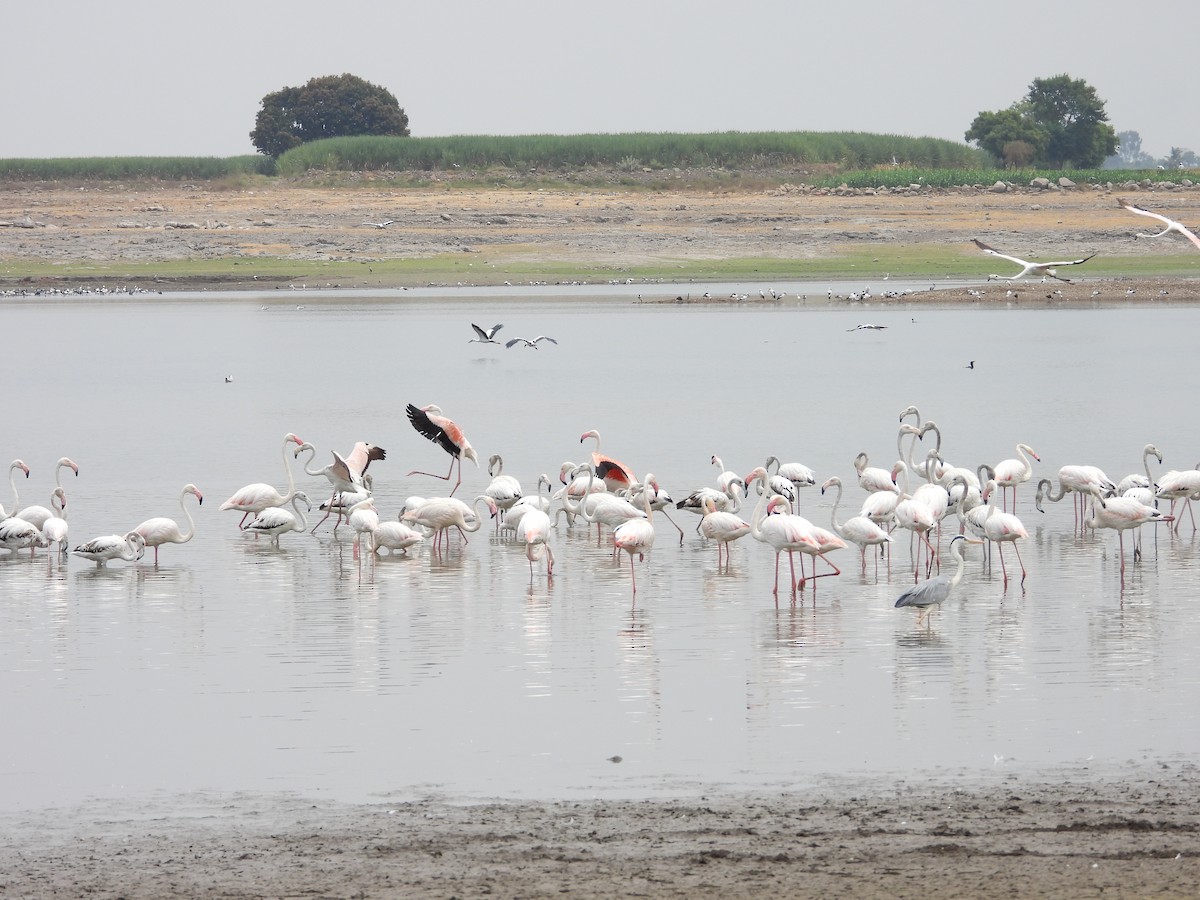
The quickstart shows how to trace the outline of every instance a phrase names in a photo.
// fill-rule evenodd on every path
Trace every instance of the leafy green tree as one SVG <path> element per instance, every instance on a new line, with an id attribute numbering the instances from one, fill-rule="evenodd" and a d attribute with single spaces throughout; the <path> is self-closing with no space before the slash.
<path id="1" fill-rule="evenodd" d="M 1038 153 L 1035 162 L 1052 167 L 1096 168 L 1117 149 L 1117 137 L 1107 118 L 1102 101 L 1094 89 L 1084 81 L 1064 75 L 1034 79 L 1022 101 L 998 113 L 981 112 L 965 135 L 968 141 L 973 140 L 998 158 L 1002 158 L 1004 145 L 1010 141 L 1023 140 L 1033 145 Z M 1025 134 L 1018 133 L 1024 127 Z"/>
<path id="2" fill-rule="evenodd" d="M 1126 130 L 1117 134 L 1118 145 L 1115 153 L 1105 160 L 1104 166 L 1108 168 L 1137 169 L 1152 168 L 1155 163 L 1154 159 L 1142 149 L 1142 140 L 1139 133 L 1133 130 Z"/>
<path id="3" fill-rule="evenodd" d="M 292 148 L 308 141 L 336 136 L 369 135 L 409 136 L 408 117 L 394 96 L 386 89 L 349 74 L 313 78 L 302 87 L 286 87 L 264 96 L 250 138 L 259 152 L 275 159 Z"/>

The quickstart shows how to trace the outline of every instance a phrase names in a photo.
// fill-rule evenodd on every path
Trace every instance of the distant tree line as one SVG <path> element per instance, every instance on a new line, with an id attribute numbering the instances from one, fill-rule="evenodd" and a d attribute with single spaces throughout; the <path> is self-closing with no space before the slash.
<path id="1" fill-rule="evenodd" d="M 1126 130 L 1117 134 L 1118 146 L 1116 152 L 1104 161 L 1104 168 L 1127 169 L 1151 169 L 1155 168 L 1172 169 L 1200 167 L 1200 157 L 1190 149 L 1178 147 L 1171 147 L 1169 154 L 1163 157 L 1156 158 L 1142 150 L 1142 138 L 1136 130 Z"/>

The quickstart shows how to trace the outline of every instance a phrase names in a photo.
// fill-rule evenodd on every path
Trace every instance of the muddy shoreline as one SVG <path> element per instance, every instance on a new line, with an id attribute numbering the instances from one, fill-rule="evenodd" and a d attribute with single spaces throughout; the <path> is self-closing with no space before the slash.
<path id="1" fill-rule="evenodd" d="M 1005 775 L 985 779 L 832 779 L 820 788 L 749 794 L 701 791 L 680 799 L 535 802 L 451 802 L 437 797 L 356 805 L 284 795 L 193 795 L 139 803 L 116 801 L 2 816 L 6 838 L 0 849 L 0 896 L 442 897 L 501 896 L 801 897 L 854 896 L 924 897 L 1099 896 L 1193 896 L 1200 882 L 1200 771 L 1190 764 L 1164 763 L 1133 768 L 1117 776 L 1097 778 L 1083 769 L 1052 781 Z"/>

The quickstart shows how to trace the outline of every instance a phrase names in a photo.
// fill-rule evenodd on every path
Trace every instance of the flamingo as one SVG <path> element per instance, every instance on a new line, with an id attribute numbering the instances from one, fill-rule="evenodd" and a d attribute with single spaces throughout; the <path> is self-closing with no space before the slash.
<path id="1" fill-rule="evenodd" d="M 56 487 L 51 498 L 51 503 L 56 513 L 44 521 L 41 527 L 42 534 L 48 546 L 58 543 L 60 554 L 65 554 L 68 549 L 68 538 L 69 530 L 66 518 L 66 497 L 64 489 Z"/>
<path id="2" fill-rule="evenodd" d="M 534 573 L 534 565 L 545 553 L 546 559 L 546 573 L 548 577 L 553 574 L 554 554 L 549 542 L 551 527 L 550 519 L 547 513 L 540 509 L 531 507 L 521 516 L 518 526 L 518 531 L 526 547 L 526 555 L 529 562 L 531 579 Z"/>
<path id="3" fill-rule="evenodd" d="M 336 501 L 341 500 L 335 530 L 341 522 L 343 510 L 349 508 L 342 496 L 347 493 L 355 494 L 364 489 L 364 479 L 371 461 L 386 459 L 386 451 L 382 448 L 360 440 L 345 458 L 332 450 L 333 462 L 319 470 L 309 467 L 316 454 L 315 446 L 306 442 L 297 447 L 293 454 L 296 459 L 302 452 L 309 451 L 310 455 L 304 464 L 304 473 L 313 476 L 324 476 L 332 485 L 334 492 L 328 504 L 326 515 L 314 526 L 313 532 L 331 513 Z"/>
<path id="4" fill-rule="evenodd" d="M 452 420 L 442 415 L 442 410 L 433 404 L 418 408 L 411 403 L 406 406 L 406 413 L 410 422 L 417 431 L 431 441 L 439 444 L 451 457 L 450 468 L 445 476 L 439 476 L 434 473 L 412 470 L 407 475 L 420 474 L 448 481 L 457 459 L 459 476 L 449 496 L 453 495 L 462 482 L 461 461 L 464 456 L 478 466 L 478 456 L 466 438 L 461 428 Z"/>
<path id="5" fill-rule="evenodd" d="M 1015 515 L 1016 490 L 1017 486 L 1030 480 L 1032 473 L 1032 465 L 1029 460 L 1028 455 L 1040 463 L 1040 457 L 1028 444 L 1018 443 L 1015 448 L 1019 458 L 1006 459 L 996 464 L 994 468 L 994 480 L 1001 490 L 1004 499 L 1008 490 L 1012 490 L 1012 511 Z"/>
<path id="6" fill-rule="evenodd" d="M 381 523 L 378 512 L 373 505 L 373 498 L 369 496 L 354 504 L 348 511 L 348 523 L 355 533 L 353 548 L 353 555 L 355 559 L 361 559 L 360 550 L 362 534 L 370 534 L 370 552 L 374 553 L 375 545 L 375 536 Z"/>
<path id="7" fill-rule="evenodd" d="M 591 437 L 596 440 L 596 446 L 592 453 L 592 463 L 596 476 L 603 480 L 608 490 L 614 492 L 626 489 L 636 480 L 631 470 L 621 462 L 600 453 L 601 440 L 599 432 L 593 429 L 583 433 L 580 439 L 580 444 Z"/>
<path id="8" fill-rule="evenodd" d="M 712 465 L 718 468 L 719 474 L 717 477 L 717 482 L 719 489 L 723 492 L 725 491 L 729 482 L 740 479 L 736 472 L 730 470 L 726 470 L 723 462 L 720 457 L 716 455 L 712 455 L 711 459 Z"/>
<path id="9" fill-rule="evenodd" d="M 1145 444 L 1143 450 L 1143 461 L 1144 475 L 1135 473 L 1125 477 L 1116 485 L 1116 495 L 1136 500 L 1147 506 L 1157 508 L 1156 487 L 1150 469 L 1149 460 L 1151 456 L 1155 457 L 1160 465 L 1162 461 L 1162 454 L 1154 444 Z M 1135 537 L 1134 555 L 1135 561 L 1141 554 L 1141 533 L 1140 529 Z"/>
<path id="10" fill-rule="evenodd" d="M 1120 207 L 1130 212 L 1159 220 L 1166 226 L 1162 231 L 1152 234 L 1137 233 L 1134 238 L 1151 238 L 1160 237 L 1174 231 L 1184 236 L 1200 249 L 1200 237 L 1178 222 L 1160 214 L 1152 212 L 1134 204 L 1127 200 L 1118 198 L 1118 203 Z"/>
<path id="11" fill-rule="evenodd" d="M 402 516 L 402 522 L 416 524 L 434 531 L 433 547 L 436 552 L 441 549 L 444 531 L 451 527 L 456 527 L 466 540 L 466 534 L 478 531 L 482 523 L 477 511 L 480 502 L 486 503 L 492 517 L 496 516 L 498 511 L 494 499 L 482 494 L 475 497 L 472 504 L 468 505 L 451 497 L 429 499 L 414 509 L 406 509 Z"/>
<path id="12" fill-rule="evenodd" d="M 842 499 L 843 485 L 839 476 L 832 476 L 821 485 L 822 496 L 831 487 L 837 487 L 837 492 L 830 515 L 832 528 L 840 537 L 857 545 L 860 550 L 862 573 L 866 574 L 866 550 L 868 546 L 879 546 L 892 542 L 892 537 L 880 525 L 863 515 L 855 516 L 840 525 L 837 520 L 837 510 Z M 888 492 L 888 496 L 893 497 L 897 496 Z M 876 557 L 876 569 L 878 560 Z"/>
<path id="13" fill-rule="evenodd" d="M 154 564 L 158 566 L 158 548 L 165 543 L 183 544 L 191 541 L 195 534 L 195 526 L 190 511 L 184 502 L 187 495 L 194 495 L 201 506 L 203 502 L 203 496 L 195 485 L 189 483 L 181 490 L 179 498 L 180 505 L 188 522 L 188 531 L 184 534 L 175 520 L 165 517 L 157 517 L 146 520 L 133 530 L 144 538 L 145 546 L 154 548 Z"/>
<path id="14" fill-rule="evenodd" d="M 785 495 L 774 494 L 767 502 L 766 519 L 784 518 L 785 524 L 781 531 L 807 535 L 811 540 L 805 541 L 794 549 L 813 557 L 813 579 L 841 574 L 840 570 L 826 555 L 829 551 L 846 548 L 847 544 L 839 535 L 815 525 L 804 517 L 790 513 L 790 505 Z M 747 484 L 757 479 L 760 485 L 768 479 L 765 467 L 758 467 L 746 477 Z M 834 571 L 821 575 L 816 574 L 816 557 L 823 559 Z M 755 511 L 755 517 L 759 517 L 763 498 L 771 492 L 765 491 L 760 496 L 760 501 Z M 801 578 L 796 586 L 802 589 L 806 580 L 801 562 Z M 760 523 L 765 528 L 775 527 Z M 789 563 L 793 560 L 789 550 Z"/>
<path id="15" fill-rule="evenodd" d="M 19 517 L 10 517 L 0 522 L 0 547 L 9 551 L 14 555 L 20 550 L 26 547 L 30 548 L 30 557 L 34 556 L 36 547 L 48 545 L 39 527 Z"/>
<path id="16" fill-rule="evenodd" d="M 660 512 L 677 531 L 680 537 L 680 546 L 682 546 L 684 538 L 684 532 L 668 513 L 667 509 L 675 504 L 673 498 L 657 483 L 646 485 L 635 482 L 628 491 L 626 499 L 636 504 L 638 495 L 643 492 L 648 492 L 651 508 L 656 512 Z"/>
<path id="17" fill-rule="evenodd" d="M 1067 283 L 1071 283 L 1069 279 L 1061 277 L 1056 274 L 1056 267 L 1079 265 L 1093 258 L 1095 254 L 1079 259 L 1067 261 L 1059 261 L 1040 263 L 1027 261 L 1013 256 L 1004 254 L 985 244 L 975 238 L 974 243 L 981 250 L 990 255 L 1013 262 L 1018 265 L 1023 267 L 1021 272 L 1014 276 L 1002 276 L 995 274 L 990 274 L 987 280 L 1007 280 L 1014 281 L 1029 275 L 1040 275 L 1044 278 L 1049 277 Z"/>
<path id="18" fill-rule="evenodd" d="M 13 497 L 13 504 L 14 515 L 19 505 L 19 497 L 15 480 L 15 474 L 18 469 L 22 471 L 27 479 L 30 473 L 29 467 L 20 459 L 16 459 L 11 462 L 9 469 L 9 477 L 10 487 Z M 0 521 L 9 518 L 9 514 L 4 511 L 3 506 L 0 506 Z"/>
<path id="19" fill-rule="evenodd" d="M 795 592 L 797 582 L 795 577 L 794 552 L 798 550 L 815 553 L 818 546 L 817 538 L 812 533 L 807 520 L 793 514 L 770 515 L 771 506 L 768 505 L 767 493 L 765 490 L 760 496 L 750 523 L 752 537 L 771 546 L 775 553 L 775 580 L 773 592 L 777 597 L 780 554 L 787 551 L 791 575 L 791 591 Z M 772 506 L 777 498 L 772 497 L 769 502 Z"/>
<path id="20" fill-rule="evenodd" d="M 538 481 L 536 495 L 523 496 L 513 504 L 506 514 L 503 521 L 500 525 L 500 529 L 516 534 L 520 520 L 530 509 L 538 509 L 548 514 L 551 507 L 550 498 L 541 496 L 541 488 L 544 483 L 548 488 L 551 483 L 548 475 L 540 474 Z"/>
<path id="21" fill-rule="evenodd" d="M 121 559 L 125 561 L 133 561 L 140 560 L 144 554 L 145 546 L 144 538 L 134 530 L 122 535 L 114 534 L 95 538 L 74 548 L 73 552 L 97 563 L 97 567 L 106 566 L 108 560 Z"/>
<path id="22" fill-rule="evenodd" d="M 907 491 L 907 465 L 900 460 L 897 464 L 897 469 L 904 472 L 906 484 L 893 513 L 897 527 L 909 530 L 913 536 L 921 541 L 927 552 L 926 570 L 932 569 L 932 563 L 935 552 L 928 535 L 937 525 L 938 519 L 925 502 L 914 499 Z M 921 545 L 919 545 L 914 559 L 912 551 L 912 542 L 910 538 L 910 555 L 914 568 L 914 581 L 918 576 Z"/>
<path id="23" fill-rule="evenodd" d="M 726 568 L 730 562 L 730 543 L 750 533 L 751 526 L 734 513 L 718 510 L 715 501 L 710 497 L 705 497 L 703 501 L 705 512 L 699 526 L 700 533 L 706 538 L 717 542 L 718 556 L 717 564 L 719 570 L 721 566 L 722 552 L 724 552 Z"/>
<path id="24" fill-rule="evenodd" d="M 415 529 L 401 521 L 381 521 L 376 530 L 372 552 L 377 555 L 382 547 L 388 549 L 389 555 L 393 555 L 398 550 L 407 555 L 407 548 L 424 541 L 424 535 Z"/>
<path id="25" fill-rule="evenodd" d="M 805 487 L 812 487 L 816 485 L 815 474 L 811 468 L 799 462 L 781 463 L 777 457 L 769 455 L 764 465 L 770 474 L 772 465 L 776 466 L 772 475 L 786 479 L 791 484 L 794 496 L 795 506 L 799 506 L 800 488 Z"/>
<path id="26" fill-rule="evenodd" d="M 707 487 L 698 489 L 676 503 L 676 508 L 703 515 L 705 499 L 711 499 L 718 511 L 737 513 L 741 507 L 741 494 L 745 489 L 745 482 L 740 476 L 727 481 L 723 490 Z"/>
<path id="27" fill-rule="evenodd" d="M 1161 477 L 1155 497 L 1161 500 L 1169 499 L 1172 503 L 1172 514 L 1175 509 L 1175 503 L 1180 500 L 1184 500 L 1184 506 L 1192 520 L 1194 534 L 1196 528 L 1194 515 L 1191 511 L 1190 503 L 1193 496 L 1200 492 L 1200 469 L 1179 471 L 1169 471 Z M 1182 518 L 1182 514 L 1175 517 L 1174 531 L 1178 531 Z"/>
<path id="28" fill-rule="evenodd" d="M 589 486 L 582 499 L 571 511 L 580 514 L 588 524 L 598 524 L 597 543 L 600 544 L 600 525 L 605 525 L 614 530 L 628 520 L 647 517 L 644 512 L 624 497 L 609 493 L 592 494 L 591 488 L 595 481 L 594 472 L 589 469 Z M 648 492 L 642 492 L 643 505 L 649 506 Z M 614 557 L 617 548 L 614 544 Z M 564 497 L 564 506 L 568 501 Z"/>
<path id="29" fill-rule="evenodd" d="M 543 335 L 538 335 L 532 340 L 519 337 L 510 340 L 505 343 L 506 348 L 511 348 L 519 343 L 523 344 L 526 348 L 538 349 L 538 343 L 542 341 L 547 341 L 557 345 L 557 340 L 551 337 Z"/>
<path id="30" fill-rule="evenodd" d="M 589 490 L 590 478 L 590 470 L 588 466 L 565 460 L 560 469 L 560 481 L 566 486 L 553 494 L 552 500 L 561 500 L 563 507 L 556 513 L 555 522 L 563 513 L 567 516 L 569 528 L 573 525 L 578 503 Z M 590 487 L 592 493 L 608 492 L 608 486 L 601 480 Z M 575 506 L 570 502 L 576 501 Z"/>
<path id="31" fill-rule="evenodd" d="M 44 522 L 55 514 L 51 509 L 38 505 L 33 505 L 14 513 L 15 516 L 33 524 L 40 530 L 43 526 Z M 62 457 L 57 462 L 55 472 L 56 490 L 62 488 L 60 477 L 62 468 L 72 468 L 77 478 L 78 472 L 78 467 L 69 457 Z"/>
<path id="32" fill-rule="evenodd" d="M 493 498 L 500 513 L 497 524 L 504 516 L 522 497 L 522 490 L 519 480 L 512 476 L 503 474 L 503 458 L 498 454 L 493 454 L 489 459 L 487 471 L 492 478 L 491 482 L 485 490 L 485 494 Z"/>
<path id="33" fill-rule="evenodd" d="M 313 527 L 312 534 L 316 531 L 320 525 L 336 512 L 339 516 L 334 528 L 335 532 L 342 519 L 353 505 L 372 495 L 374 478 L 369 472 L 363 475 L 363 483 L 361 488 L 353 492 L 347 492 L 335 493 L 331 499 L 320 504 L 318 510 L 325 513 L 321 520 Z"/>
<path id="34" fill-rule="evenodd" d="M 1041 479 L 1037 485 L 1035 507 L 1043 514 L 1042 499 L 1048 499 L 1053 502 L 1059 502 L 1068 492 L 1077 494 L 1073 500 L 1075 516 L 1075 528 L 1082 531 L 1083 525 L 1085 496 L 1089 494 L 1107 496 L 1115 492 L 1115 486 L 1099 467 L 1084 465 L 1069 465 L 1061 467 L 1058 474 L 1059 490 L 1056 497 L 1052 488 L 1052 482 L 1048 479 Z"/>
<path id="35" fill-rule="evenodd" d="M 282 506 L 292 500 L 296 492 L 293 475 L 286 456 L 288 445 L 293 443 L 299 447 L 305 443 L 293 433 L 288 433 L 283 439 L 282 457 L 288 484 L 287 494 L 281 494 L 271 485 L 263 483 L 255 483 L 244 486 L 221 505 L 220 510 L 243 511 L 243 516 L 239 524 L 239 529 L 243 527 L 247 518 L 252 514 L 257 514 L 269 508 Z"/>
<path id="36" fill-rule="evenodd" d="M 477 325 L 472 322 L 471 326 L 477 336 L 469 340 L 468 343 L 472 342 L 489 343 L 499 344 L 500 342 L 495 339 L 495 335 L 504 326 L 501 324 L 494 324 L 491 328 L 486 330 Z"/>
<path id="37" fill-rule="evenodd" d="M 637 593 L 635 569 L 633 559 L 635 553 L 642 562 L 653 546 L 655 535 L 653 524 L 653 512 L 647 491 L 641 494 L 645 517 L 630 519 L 616 527 L 613 532 L 614 542 L 614 551 L 624 550 L 629 555 L 633 595 Z M 647 473 L 643 483 L 648 484 L 656 483 L 655 475 Z M 596 435 L 598 447 L 600 437 Z"/>
<path id="38" fill-rule="evenodd" d="M 952 575 L 944 573 L 914 586 L 905 591 L 895 602 L 894 608 L 915 607 L 920 610 L 917 622 L 918 626 L 932 609 L 945 601 L 962 580 L 965 567 L 964 554 L 966 539 L 960 535 L 951 540 L 950 551 L 957 561 L 956 572 Z"/>
<path id="39" fill-rule="evenodd" d="M 1102 498 L 1097 495 L 1093 510 L 1093 516 L 1086 520 L 1088 526 L 1094 529 L 1105 528 L 1116 530 L 1119 536 L 1120 572 L 1123 580 L 1125 570 L 1125 563 L 1123 543 L 1123 534 L 1125 530 L 1133 529 L 1152 521 L 1172 521 L 1173 517 L 1131 498 L 1117 497 Z M 1138 554 L 1135 548 L 1135 559 Z"/>
<path id="40" fill-rule="evenodd" d="M 306 493 L 298 490 L 292 492 L 291 502 L 294 512 L 280 507 L 268 507 L 259 512 L 244 529 L 247 532 L 270 535 L 273 546 L 279 547 L 279 535 L 290 532 L 304 532 L 307 528 L 305 514 L 298 508 L 301 501 L 305 503 L 307 510 L 311 511 L 311 503 Z"/>
<path id="41" fill-rule="evenodd" d="M 855 457 L 853 465 L 857 472 L 860 486 L 869 492 L 888 490 L 898 494 L 902 492 L 896 484 L 893 474 L 881 468 L 868 466 L 869 458 L 866 452 L 861 452 Z"/>
<path id="42" fill-rule="evenodd" d="M 987 509 L 982 525 L 986 539 L 997 544 L 1001 556 L 1003 580 L 1006 587 L 1008 579 L 1003 552 L 1003 543 L 1012 543 L 1022 572 L 1022 584 L 1027 575 L 1016 541 L 1028 538 L 1028 534 L 1024 525 L 1015 515 L 1000 511 L 990 500 L 997 486 L 996 480 L 992 479 L 987 482 L 983 492 L 983 499 Z"/>

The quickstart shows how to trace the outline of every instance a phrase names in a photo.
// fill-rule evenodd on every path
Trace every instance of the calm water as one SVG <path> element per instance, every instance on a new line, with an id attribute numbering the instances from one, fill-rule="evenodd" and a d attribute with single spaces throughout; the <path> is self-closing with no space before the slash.
<path id="1" fill-rule="evenodd" d="M 607 794 L 646 796 L 692 784 L 753 788 L 855 773 L 1023 770 L 1193 758 L 1200 747 L 1200 541 L 1162 531 L 1121 585 L 1114 533 L 1076 539 L 1067 502 L 1037 514 L 1027 487 L 1017 509 L 1029 528 L 1024 589 L 985 572 L 974 547 L 961 588 L 927 629 L 892 603 L 905 586 L 903 544 L 891 574 L 859 576 L 855 553 L 837 554 L 844 575 L 822 580 L 795 603 L 772 597 L 772 553 L 749 537 L 734 545 L 732 571 L 717 572 L 715 551 L 695 535 L 696 517 L 676 511 L 686 541 L 664 520 L 632 603 L 629 573 L 581 530 L 558 529 L 556 576 L 531 575 L 522 549 L 485 529 L 442 554 L 356 562 L 347 536 L 285 534 L 278 551 L 241 533 L 219 503 L 248 481 L 286 485 L 280 442 L 289 430 L 318 446 L 320 463 L 361 439 L 386 447 L 389 459 L 372 467 L 380 512 L 393 518 L 408 494 L 444 494 L 445 483 L 404 473 L 446 470 L 447 456 L 409 427 L 403 405 L 437 403 L 462 425 L 483 459 L 497 451 L 526 486 L 587 454 L 578 435 L 596 427 L 606 450 L 679 497 L 715 479 L 710 455 L 745 473 L 771 453 L 848 482 L 843 519 L 862 503 L 851 460 L 863 449 L 882 467 L 895 461 L 898 411 L 913 403 L 943 428 L 946 459 L 969 467 L 1013 456 L 1018 440 L 1038 450 L 1037 478 L 1071 462 L 1101 465 L 1114 479 L 1141 469 L 1141 446 L 1154 441 L 1174 469 L 1200 460 L 1200 439 L 1186 391 L 1199 375 L 1193 346 L 1200 310 L 1188 308 L 1081 310 L 968 309 L 922 304 L 854 309 L 636 304 L 629 289 L 408 293 L 375 298 L 292 292 L 185 300 L 0 305 L 5 420 L 0 459 L 24 458 L 33 474 L 18 483 L 22 504 L 48 502 L 58 456 L 71 455 L 81 472 L 66 483 L 73 541 L 129 529 L 152 514 L 182 518 L 178 490 L 190 480 L 205 493 L 195 540 L 134 564 L 0 558 L 0 808 L 169 791 L 285 790 L 346 800 L 426 791 L 533 798 Z M 535 351 L 469 344 L 469 323 L 505 323 L 501 338 L 552 334 L 560 343 Z M 804 492 L 801 511 L 825 526 L 832 497 Z M 458 495 L 470 500 L 490 480 L 470 466 Z M 299 474 L 297 483 L 324 500 L 326 482 Z M 890 326 L 882 332 L 846 332 L 865 320 Z"/>

